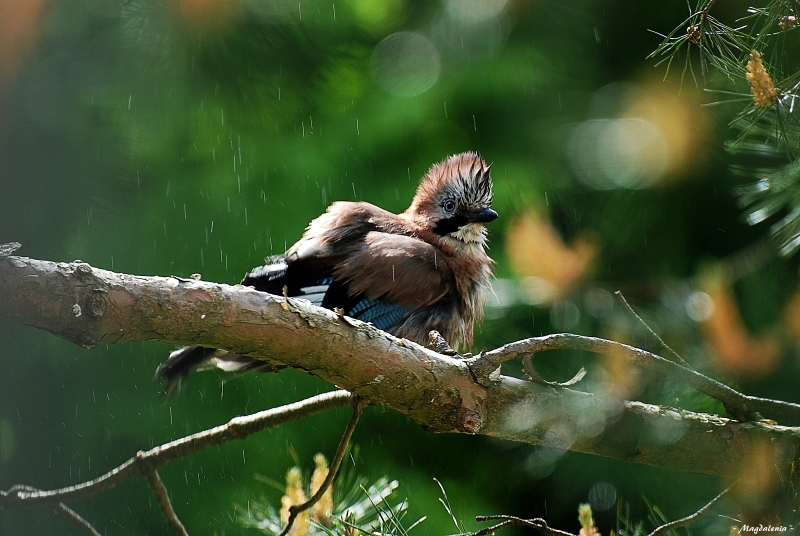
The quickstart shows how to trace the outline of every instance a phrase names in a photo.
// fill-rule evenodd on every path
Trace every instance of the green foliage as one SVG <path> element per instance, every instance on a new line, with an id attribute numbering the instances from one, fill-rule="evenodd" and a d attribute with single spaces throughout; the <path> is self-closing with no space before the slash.
<path id="1" fill-rule="evenodd" d="M 747 15 L 736 3 L 716 2 L 703 23 L 704 1 L 686 17 L 682 2 L 579 1 L 502 2 L 321 0 L 229 1 L 84 0 L 52 3 L 26 29 L 18 49 L 3 42 L 0 74 L 0 242 L 21 241 L 19 254 L 64 262 L 79 258 L 98 267 L 129 273 L 187 276 L 200 272 L 205 280 L 234 283 L 267 255 L 282 253 L 333 200 L 364 200 L 394 211 L 405 209 L 424 170 L 450 153 L 477 149 L 492 163 L 499 220 L 490 226 L 491 254 L 511 297 L 493 305 L 476 341 L 475 349 L 565 329 L 588 335 L 612 336 L 660 352 L 658 345 L 610 296 L 621 289 L 651 327 L 697 369 L 716 374 L 708 342 L 686 307 L 699 293 L 699 268 L 718 261 L 725 267 L 762 232 L 744 225 L 730 187 L 729 158 L 761 182 L 740 192 L 752 220 L 771 222 L 790 254 L 797 233 L 796 110 L 796 28 L 776 29 L 781 16 L 796 16 L 796 2 L 771 2 Z M 291 402 L 331 387 L 300 371 L 228 380 L 213 374 L 195 374 L 180 397 L 164 401 L 151 375 L 172 348 L 147 342 L 85 350 L 14 324 L 0 325 L 0 489 L 19 483 L 53 488 L 99 475 L 142 449 L 222 423 L 236 415 Z M 575 508 L 598 482 L 606 482 L 631 500 L 631 519 L 645 518 L 644 493 L 669 512 L 686 503 L 700 504 L 718 487 L 712 479 L 696 475 L 673 475 L 647 467 L 479 437 L 428 434 L 402 415 L 367 410 L 354 439 L 363 446 L 357 469 L 372 484 L 394 474 L 409 497 L 408 519 L 428 518 L 420 529 L 435 534 L 466 530 L 474 515 L 496 512 L 546 518 L 553 527 L 574 526 Z M 574 134 L 579 124 L 605 125 L 612 134 L 641 116 L 628 103 L 653 90 L 647 75 L 655 71 L 659 89 L 678 85 L 660 81 L 669 61 L 714 89 L 731 89 L 748 102 L 728 156 L 717 151 L 728 130 L 708 128 L 691 146 L 688 166 L 638 184 L 584 182 L 576 171 Z M 254 471 L 278 481 L 293 458 L 334 450 L 347 416 L 337 413 L 284 427 L 162 468 L 179 516 L 192 534 L 242 531 L 225 505 L 279 504 L 280 492 L 252 484 Z M 747 329 L 780 333 L 782 362 L 769 376 L 737 380 L 763 397 L 796 398 L 794 340 L 781 331 L 784 307 L 795 284 L 796 261 L 769 258 L 754 268 L 742 261 L 732 284 Z M 530 301 L 524 276 L 508 259 L 508 232 L 519 215 L 539 213 L 566 247 L 588 230 L 599 249 L 587 271 L 554 304 Z M 74 506 L 107 534 L 161 534 L 165 530 L 159 509 L 136 481 L 109 494 Z M 583 389 L 609 387 L 608 363 L 577 353 L 537 355 L 536 369 L 548 380 L 567 380 L 584 364 L 590 372 Z M 429 88 L 431 63 L 400 68 L 380 53 L 380 43 L 399 32 L 419 34 L 436 46 L 439 75 Z M 643 375 L 632 398 L 696 410 L 723 412 L 714 402 L 665 379 Z M 759 49 L 781 95 L 771 108 L 755 107 L 746 84 L 746 58 L 754 46 Z M 0 513 L 0 533 L 64 534 L 71 529 L 44 513 L 17 511 Z M 691 121 L 661 134 L 665 143 L 714 122 L 724 125 L 743 108 L 702 108 L 688 100 Z M 655 70 L 644 58 L 657 45 L 648 29 L 685 18 L 657 52 L 666 63 Z M 631 136 L 602 165 L 612 179 L 637 138 Z M 432 476 L 446 482 L 452 505 L 433 509 L 442 494 Z M 594 509 L 599 529 L 606 535 L 614 515 Z M 690 42 L 686 26 L 703 25 L 700 44 Z M 190 11 L 201 5 L 221 8 L 204 18 Z M 654 99 L 672 119 L 680 115 L 657 95 Z M 0 39 L 13 20 L 0 14 Z M 544 258 L 542 243 L 523 244 Z M 687 83 L 681 95 L 699 99 Z M 521 376 L 518 362 L 503 370 Z"/>
<path id="2" fill-rule="evenodd" d="M 422 518 L 407 528 L 402 524 L 408 505 L 407 500 L 399 500 L 392 496 L 399 486 L 398 481 L 382 477 L 369 485 L 366 478 L 354 478 L 350 470 L 341 476 L 334 491 L 335 505 L 330 526 L 312 520 L 308 535 L 340 535 L 357 534 L 353 528 L 364 534 L 394 534 L 406 536 L 409 530 L 425 519 Z M 279 511 L 264 498 L 257 501 L 251 501 L 246 507 L 236 504 L 237 518 L 242 525 L 256 529 L 266 534 L 279 534 L 283 528 Z"/>
<path id="3" fill-rule="evenodd" d="M 684 53 L 685 65 L 682 76 L 689 70 L 694 77 L 692 51 L 697 50 L 703 75 L 703 85 L 720 88 L 720 83 L 708 79 L 711 74 L 719 74 L 732 84 L 748 83 L 753 93 L 727 93 L 737 97 L 722 102 L 745 105 L 731 123 L 739 135 L 727 144 L 728 151 L 739 158 L 733 169 L 741 175 L 759 178 L 758 182 L 741 186 L 736 190 L 741 204 L 747 211 L 746 221 L 753 226 L 783 212 L 783 217 L 772 224 L 771 231 L 783 256 L 793 255 L 800 246 L 800 193 L 797 159 L 800 146 L 800 111 L 796 105 L 800 96 L 800 63 L 792 52 L 798 45 L 797 15 L 800 7 L 795 0 L 772 0 L 763 7 L 750 8 L 747 15 L 736 22 L 744 24 L 736 28 L 725 25 L 712 16 L 716 0 L 700 0 L 687 19 L 670 33 L 651 55 L 669 67 L 680 53 Z M 761 85 L 773 93 L 763 99 L 758 92 Z M 768 164 L 753 161 L 770 159 L 774 161 Z"/>

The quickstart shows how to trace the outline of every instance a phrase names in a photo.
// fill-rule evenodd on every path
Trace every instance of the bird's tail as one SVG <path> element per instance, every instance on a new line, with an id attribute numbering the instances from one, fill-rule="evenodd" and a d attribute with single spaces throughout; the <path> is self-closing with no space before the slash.
<path id="1" fill-rule="evenodd" d="M 205 370 L 215 368 L 228 372 L 242 373 L 252 371 L 269 372 L 274 370 L 273 366 L 268 363 L 253 358 L 232 353 L 225 350 L 208 348 L 197 346 L 187 346 L 171 352 L 167 360 L 158 367 L 155 375 L 156 379 L 166 379 L 165 393 L 170 394 L 179 389 L 182 381 L 192 370 Z"/>

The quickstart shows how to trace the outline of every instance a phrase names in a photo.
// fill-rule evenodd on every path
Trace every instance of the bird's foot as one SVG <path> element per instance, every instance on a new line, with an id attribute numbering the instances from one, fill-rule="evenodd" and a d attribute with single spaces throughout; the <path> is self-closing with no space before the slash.
<path id="1" fill-rule="evenodd" d="M 440 333 L 435 330 L 431 330 L 428 335 L 429 340 L 428 347 L 437 352 L 444 355 L 464 357 L 451 347 Z"/>

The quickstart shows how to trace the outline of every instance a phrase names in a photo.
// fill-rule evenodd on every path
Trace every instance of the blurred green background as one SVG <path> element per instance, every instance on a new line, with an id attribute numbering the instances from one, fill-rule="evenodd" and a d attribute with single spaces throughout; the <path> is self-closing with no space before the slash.
<path id="1" fill-rule="evenodd" d="M 0 4 L 0 242 L 21 241 L 20 255 L 56 261 L 82 260 L 101 268 L 142 275 L 202 275 L 205 280 L 234 283 L 266 256 L 282 252 L 301 236 L 306 224 L 335 200 L 365 200 L 396 212 L 404 210 L 427 167 L 453 153 L 475 149 L 492 165 L 498 221 L 491 224 L 491 254 L 497 261 L 498 285 L 475 344 L 478 349 L 555 331 L 600 335 L 661 351 L 654 339 L 621 308 L 611 292 L 621 290 L 654 329 L 693 365 L 753 394 L 798 401 L 796 261 L 778 259 L 763 242 L 768 226 L 746 227 L 730 190 L 736 183 L 722 148 L 735 107 L 701 108 L 714 97 L 646 61 L 661 39 L 649 30 L 667 32 L 687 15 L 683 2 L 475 0 L 413 1 L 216 0 L 124 1 L 2 0 Z M 233 416 L 298 400 L 332 387 L 295 370 L 227 381 L 212 373 L 194 375 L 179 396 L 164 400 L 152 374 L 172 347 L 146 342 L 84 350 L 38 330 L 0 322 L 0 489 L 19 483 L 50 489 L 101 475 L 142 449 L 224 422 Z M 649 500 L 672 519 L 691 513 L 719 491 L 716 479 L 635 466 L 612 460 L 468 436 L 430 435 L 400 415 L 371 407 L 354 435 L 360 455 L 348 462 L 354 473 L 400 480 L 399 496 L 410 498 L 410 521 L 429 516 L 414 532 L 427 535 L 455 533 L 433 477 L 443 482 L 457 517 L 476 530 L 475 515 L 500 513 L 546 518 L 551 525 L 577 533 L 577 504 L 591 500 L 601 532 L 614 528 L 617 502 L 630 504 L 632 519 L 647 520 Z M 278 506 L 281 493 L 253 479 L 256 472 L 282 482 L 295 456 L 309 471 L 316 451 L 332 456 L 349 414 L 341 411 L 298 422 L 174 462 L 161 471 L 179 514 L 191 534 L 257 534 L 237 523 L 234 506 L 264 496 Z M 591 369 L 585 389 L 617 388 L 627 398 L 716 412 L 724 410 L 677 384 L 622 368 L 613 359 L 566 352 L 537 356 L 537 368 L 548 379 L 566 380 L 583 364 Z M 104 534 L 167 534 L 167 528 L 144 480 L 136 477 L 108 493 L 71 504 Z M 76 534 L 75 529 L 46 509 L 0 511 L 0 534 Z M 729 1 L 715 8 L 718 19 L 736 19 L 746 4 Z M 696 531 L 726 531 L 712 519 Z M 520 365 L 511 363 L 504 372 L 520 376 Z"/>

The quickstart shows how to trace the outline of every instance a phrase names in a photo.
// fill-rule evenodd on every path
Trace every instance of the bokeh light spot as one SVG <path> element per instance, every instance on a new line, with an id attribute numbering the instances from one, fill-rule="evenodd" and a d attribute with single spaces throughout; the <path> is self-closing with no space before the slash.
<path id="1" fill-rule="evenodd" d="M 588 495 L 588 500 L 594 510 L 599 511 L 605 511 L 612 507 L 615 504 L 617 496 L 617 492 L 614 486 L 610 483 L 601 481 L 594 484 L 590 489 Z"/>
<path id="2" fill-rule="evenodd" d="M 594 119 L 583 122 L 575 127 L 570 136 L 568 149 L 571 166 L 577 178 L 589 186 L 596 189 L 627 188 L 643 188 L 651 185 L 661 177 L 666 169 L 669 155 L 667 145 L 661 132 L 650 122 L 642 119 L 628 118 L 619 119 Z"/>
<path id="3" fill-rule="evenodd" d="M 402 98 L 409 98 L 420 94 L 431 88 L 438 80 L 441 67 L 440 56 L 436 47 L 427 37 L 415 32 L 399 32 L 389 36 L 379 43 L 373 52 L 371 60 L 371 68 L 372 74 L 377 84 L 391 95 Z"/>
<path id="4" fill-rule="evenodd" d="M 712 299 L 707 293 L 700 291 L 696 291 L 689 295 L 685 304 L 686 313 L 691 319 L 697 322 L 702 322 L 709 319 L 713 313 L 714 309 L 714 303 Z"/>
<path id="5" fill-rule="evenodd" d="M 467 22 L 477 22 L 496 17 L 501 13 L 508 0 L 447 0 L 445 4 L 447 13 L 451 18 Z"/>

